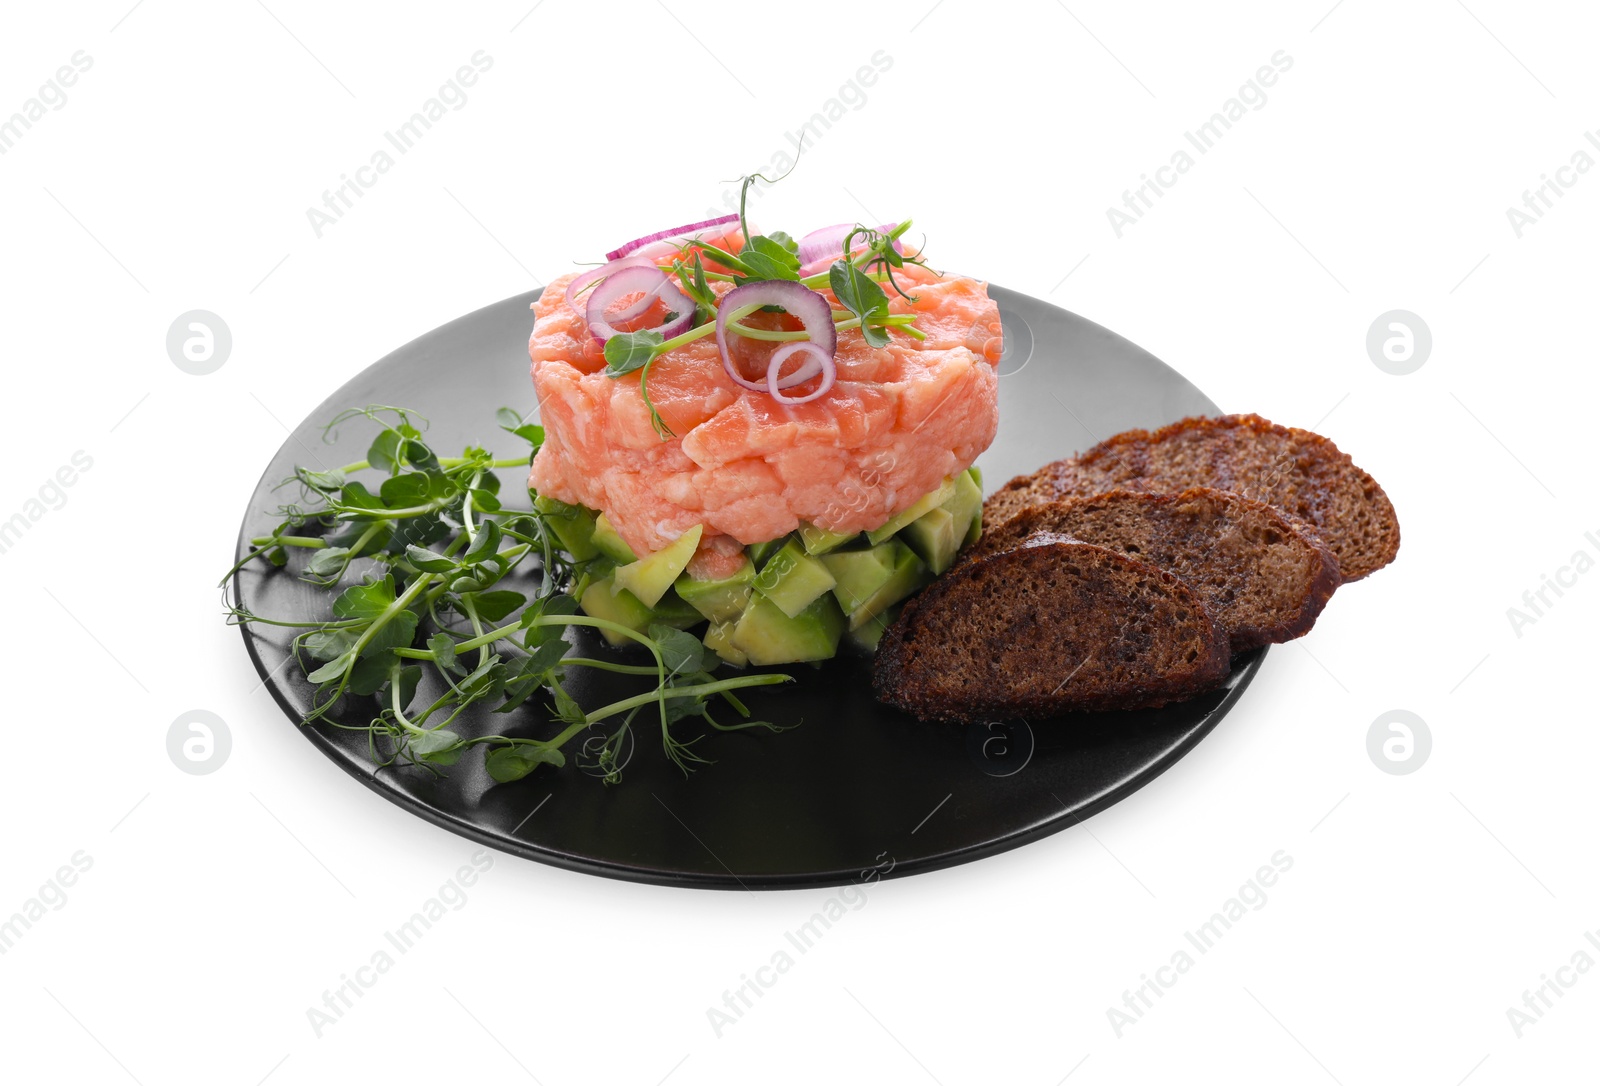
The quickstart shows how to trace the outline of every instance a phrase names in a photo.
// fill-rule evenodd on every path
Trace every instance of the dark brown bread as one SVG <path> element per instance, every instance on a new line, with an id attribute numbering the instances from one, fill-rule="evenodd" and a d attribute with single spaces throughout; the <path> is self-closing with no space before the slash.
<path id="1" fill-rule="evenodd" d="M 1175 493 L 1198 485 L 1228 491 L 1269 504 L 1311 526 L 1337 557 L 1343 582 L 1355 581 L 1388 564 L 1397 554 L 1401 534 L 1393 507 L 1380 485 L 1328 439 L 1308 431 L 1279 426 L 1255 415 L 1232 415 L 1214 419 L 1190 417 L 1156 431 L 1134 430 L 1119 434 L 1077 457 L 1051 463 L 1030 476 L 1017 477 L 986 501 L 984 527 L 993 528 L 1030 505 L 1071 497 L 1087 497 L 1117 489 Z"/>
<path id="2" fill-rule="evenodd" d="M 1308 632 L 1340 582 L 1339 566 L 1330 549 L 1308 529 L 1264 503 L 1210 488 L 1192 488 L 1174 496 L 1125 491 L 1030 506 L 985 533 L 963 556 L 965 561 L 1016 548 L 1037 532 L 1052 532 L 1131 555 L 1172 574 L 1197 593 L 1228 634 L 1233 653 L 1299 637 Z"/>
<path id="3" fill-rule="evenodd" d="M 1194 592 L 1167 573 L 1118 552 L 1040 532 L 1022 546 L 958 565 L 910 602 L 886 632 L 874 660 L 874 686 L 879 699 L 926 720 L 969 720 L 990 717 L 1048 717 L 1070 710 L 1150 708 L 1188 697 L 1219 685 L 1229 673 L 1229 638 Z"/>

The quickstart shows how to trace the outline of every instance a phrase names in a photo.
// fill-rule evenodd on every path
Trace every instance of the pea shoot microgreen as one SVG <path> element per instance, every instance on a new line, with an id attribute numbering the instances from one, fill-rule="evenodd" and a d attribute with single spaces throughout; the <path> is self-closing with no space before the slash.
<path id="1" fill-rule="evenodd" d="M 326 618 L 294 621 L 255 614 L 240 605 L 228 609 L 231 624 L 292 628 L 291 654 L 315 692 L 304 721 L 367 732 L 370 757 L 378 766 L 413 766 L 441 774 L 475 747 L 484 747 L 487 773 L 497 782 L 515 781 L 544 765 L 565 766 L 573 740 L 588 733 L 576 757 L 609 784 L 620 780 L 624 742 L 646 712 L 658 720 L 664 752 L 684 773 L 708 761 L 681 732 L 697 719 L 717 730 L 781 727 L 753 719 L 734 691 L 790 681 L 782 673 L 715 677 L 716 657 L 692 633 L 659 624 L 643 631 L 579 613 L 577 597 L 598 571 L 566 554 L 550 524 L 572 510 L 528 491 L 529 509 L 502 500 L 499 469 L 524 479 L 545 434 L 509 408 L 498 413 L 501 430 L 526 443 L 530 452 L 500 459 L 476 444 L 454 458 L 438 458 L 421 435 L 428 420 L 407 409 L 377 405 L 340 413 L 327 430 L 364 418 L 380 427 L 364 460 L 326 472 L 297 467 L 285 485 L 298 488 L 298 499 L 279 508 L 281 521 L 271 533 L 250 540 L 246 555 L 222 578 L 225 585 L 258 560 L 278 569 L 264 576 L 286 576 L 295 564 L 301 579 L 333 592 Z M 586 710 L 563 685 L 577 667 L 638 676 L 639 693 Z M 606 632 L 643 646 L 650 664 L 573 656 L 567 634 L 578 626 Z M 503 734 L 488 722 L 533 702 L 545 735 Z M 745 720 L 725 726 L 711 715 L 722 704 Z"/>

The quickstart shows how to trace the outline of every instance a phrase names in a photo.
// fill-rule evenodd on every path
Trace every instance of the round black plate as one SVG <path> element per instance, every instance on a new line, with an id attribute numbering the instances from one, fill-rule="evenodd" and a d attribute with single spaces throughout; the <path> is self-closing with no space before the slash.
<path id="1" fill-rule="evenodd" d="M 777 736 L 763 731 L 709 734 L 695 749 L 715 762 L 686 777 L 666 759 L 652 730 L 642 726 L 621 783 L 609 787 L 573 761 L 509 785 L 494 785 L 475 751 L 440 779 L 413 768 L 374 771 L 363 733 L 319 725 L 301 729 L 321 751 L 386 799 L 467 838 L 540 862 L 628 880 L 713 888 L 794 888 L 910 874 L 979 859 L 1059 831 L 1122 799 L 1168 768 L 1217 724 L 1259 668 L 1263 651 L 1239 659 L 1225 689 L 1159 711 L 1074 715 L 1032 724 L 926 725 L 874 702 L 868 660 L 843 656 L 819 668 L 793 667 L 798 682 L 743 694 L 757 718 L 800 726 Z M 1000 364 L 1001 436 L 980 461 L 989 488 L 1124 429 L 1217 412 L 1214 404 L 1173 369 L 1106 329 L 1038 300 L 991 286 L 1002 312 L 1008 349 Z M 427 440 L 443 456 L 474 442 L 509 450 L 514 440 L 496 429 L 495 408 L 534 406 L 526 348 L 534 292 L 492 305 L 438 328 L 389 355 L 340 388 L 298 428 L 268 466 L 249 503 L 240 541 L 271 531 L 283 495 L 273 490 L 300 463 L 329 467 L 363 458 L 372 433 L 359 422 L 344 425 L 332 446 L 323 442 L 322 427 L 342 409 L 374 402 L 407 406 L 431 419 Z M 236 601 L 259 615 L 298 619 L 325 618 L 329 595 L 296 579 L 294 561 L 283 571 L 255 562 L 236 580 Z M 286 656 L 288 638 L 272 627 L 246 628 L 247 650 L 274 697 L 297 727 L 312 690 Z M 578 668 L 570 690 L 588 708 L 632 694 L 628 677 Z M 457 723 L 510 734 L 550 734 L 540 710 L 527 705 L 512 716 Z M 586 656 L 607 651 L 583 630 L 574 634 Z M 360 705 L 351 712 L 358 721 L 374 715 Z"/>

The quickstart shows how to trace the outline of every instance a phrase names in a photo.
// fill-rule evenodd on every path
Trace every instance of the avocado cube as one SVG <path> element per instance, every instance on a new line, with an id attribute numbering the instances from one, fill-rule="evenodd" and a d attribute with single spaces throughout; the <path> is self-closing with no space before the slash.
<path id="1" fill-rule="evenodd" d="M 798 537 L 793 537 L 777 553 L 770 557 L 753 582 L 755 591 L 777 606 L 786 616 L 793 618 L 835 586 L 834 577 L 819 559 L 807 555 Z"/>
<path id="2" fill-rule="evenodd" d="M 616 583 L 633 594 L 648 606 L 654 606 L 674 583 L 693 557 L 703 532 L 702 525 L 696 524 L 666 547 L 642 559 L 619 566 L 616 572 Z"/>
<path id="3" fill-rule="evenodd" d="M 808 524 L 803 524 L 798 531 L 806 553 L 814 556 L 818 556 L 836 550 L 856 538 L 859 533 L 836 533 Z"/>
<path id="4" fill-rule="evenodd" d="M 876 545 L 891 537 L 930 510 L 941 506 L 955 491 L 956 480 L 954 476 L 944 480 L 939 487 L 925 495 L 911 506 L 895 516 L 878 528 L 868 532 L 869 544 Z"/>
<path id="5" fill-rule="evenodd" d="M 723 661 L 738 667 L 745 667 L 749 662 L 747 655 L 732 643 L 732 634 L 736 623 L 732 621 L 712 621 L 702 639 L 705 645 L 718 655 Z"/>
<path id="6" fill-rule="evenodd" d="M 852 646 L 869 654 L 875 653 L 883 635 L 898 613 L 896 608 L 891 607 L 870 619 L 862 625 L 849 631 L 845 637 Z"/>
<path id="7" fill-rule="evenodd" d="M 680 598 L 675 591 L 669 589 L 652 609 L 652 623 L 659 623 L 681 629 L 686 629 L 700 624 L 705 621 L 704 616 L 695 608 Z"/>
<path id="8" fill-rule="evenodd" d="M 755 565 L 747 559 L 740 570 L 731 577 L 717 580 L 698 580 L 685 573 L 674 583 L 678 596 L 695 608 L 707 619 L 715 623 L 725 623 L 737 618 L 744 608 L 750 596 L 756 575 Z"/>
<path id="9" fill-rule="evenodd" d="M 542 495 L 533 500 L 533 509 L 542 515 L 543 523 L 550 529 L 566 552 L 576 561 L 585 561 L 595 557 L 599 552 L 593 541 L 596 519 L 596 514 L 584 507 L 565 503 Z"/>
<path id="10" fill-rule="evenodd" d="M 790 540 L 791 536 L 787 535 L 776 539 L 754 544 L 746 548 L 749 558 L 758 569 L 763 567 L 769 558 L 779 550 Z"/>
<path id="11" fill-rule="evenodd" d="M 971 531 L 971 522 L 980 515 L 983 503 L 983 495 L 980 485 L 972 479 L 970 472 L 963 472 L 956 475 L 954 491 L 941 507 L 951 514 L 963 539 L 963 544 Z"/>
<path id="12" fill-rule="evenodd" d="M 834 656 L 845 627 L 845 619 L 832 595 L 825 592 L 793 617 L 786 614 L 768 598 L 756 594 L 733 628 L 730 641 L 754 665 L 770 665 L 825 660 Z"/>
<path id="13" fill-rule="evenodd" d="M 619 589 L 612 578 L 595 579 L 580 596 L 580 608 L 586 614 L 595 618 L 610 621 L 642 633 L 646 632 L 651 622 L 656 620 L 653 610 L 625 589 Z M 601 629 L 600 633 L 610 645 L 619 646 L 636 643 L 630 638 L 609 629 Z"/>
<path id="14" fill-rule="evenodd" d="M 840 552 L 822 558 L 836 577 L 835 596 L 849 618 L 849 629 L 857 630 L 918 589 L 926 581 L 927 569 L 913 551 L 897 538 L 868 550 Z"/>
<path id="15" fill-rule="evenodd" d="M 630 547 L 617 533 L 603 512 L 596 516 L 595 528 L 592 534 L 592 542 L 599 552 L 620 565 L 636 561 L 637 557 Z"/>
<path id="16" fill-rule="evenodd" d="M 931 572 L 937 576 L 950 567 L 964 542 L 970 520 L 959 525 L 949 511 L 941 507 L 930 510 L 904 529 L 899 535 L 927 564 Z"/>

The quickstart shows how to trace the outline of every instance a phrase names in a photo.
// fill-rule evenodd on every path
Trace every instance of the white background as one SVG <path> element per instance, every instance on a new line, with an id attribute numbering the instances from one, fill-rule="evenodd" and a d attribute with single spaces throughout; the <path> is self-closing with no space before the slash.
<path id="1" fill-rule="evenodd" d="M 83 49 L 93 66 L 0 160 L 7 385 L 0 520 L 17 511 L 79 449 L 94 465 L 0 562 L 8 704 L 0 915 L 19 907 L 80 850 L 93 866 L 0 960 L 0 1055 L 7 1080 L 172 1083 L 466 1080 L 501 1082 L 1011 1082 L 1516 1083 L 1591 1074 L 1600 971 L 1585 974 L 1519 1039 L 1506 1014 L 1600 929 L 1592 673 L 1600 574 L 1585 574 L 1518 636 L 1506 613 L 1600 533 L 1592 479 L 1594 261 L 1600 173 L 1584 175 L 1519 239 L 1505 214 L 1600 128 L 1592 10 L 1505 0 L 1118 5 L 1100 0 L 801 4 L 503 2 L 458 5 L 119 2 L 11 6 L 0 42 L 0 118 Z M 881 50 L 893 64 L 759 207 L 758 222 L 796 232 L 843 219 L 915 216 L 939 262 L 1058 303 L 1120 332 L 1177 367 L 1223 406 L 1325 431 L 1382 481 L 1400 513 L 1405 539 L 1396 565 L 1339 592 L 1310 638 L 1278 650 L 1226 723 L 1166 776 L 1086 825 L 986 862 L 882 885 L 719 1039 L 706 1015 L 826 900 L 829 892 L 699 893 L 602 881 L 501 856 L 448 918 L 320 1039 L 305 1014 L 466 861 L 475 847 L 380 801 L 315 752 L 262 692 L 214 589 L 250 488 L 286 431 L 343 381 L 389 350 L 453 317 L 533 286 L 631 236 L 700 216 Z M 319 239 L 305 215 L 479 49 L 494 63 L 453 111 Z M 1118 239 L 1105 214 L 1280 49 L 1294 65 L 1208 155 Z M 1119 1038 L 1106 1015 L 1279 849 L 1294 863 L 1255 910 Z M 165 750 L 168 725 L 190 708 L 217 712 L 231 727 L 232 757 L 209 777 L 179 773 Z M 226 319 L 234 349 L 213 376 L 180 373 L 163 346 L 174 317 L 200 307 Z M 1411 776 L 1382 773 L 1366 753 L 1368 725 L 1391 708 L 1419 713 L 1434 737 L 1431 757 Z M 1432 327 L 1433 354 L 1409 377 L 1380 372 L 1364 347 L 1373 318 L 1401 307 Z"/>

